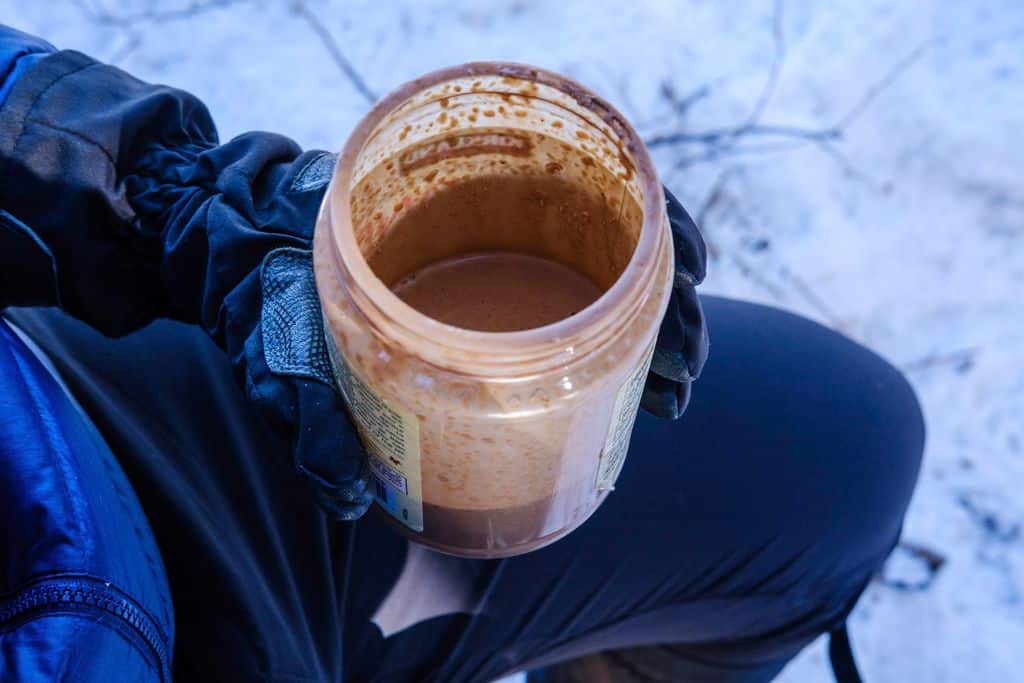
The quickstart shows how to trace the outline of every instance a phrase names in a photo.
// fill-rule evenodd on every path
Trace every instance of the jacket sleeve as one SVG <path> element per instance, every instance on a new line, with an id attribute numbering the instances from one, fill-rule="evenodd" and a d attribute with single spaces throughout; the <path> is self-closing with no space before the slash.
<path id="1" fill-rule="evenodd" d="M 323 153 L 304 152 L 290 139 L 270 133 L 247 133 L 221 146 L 207 108 L 193 95 L 167 86 L 146 84 L 120 70 L 73 51 L 61 51 L 41 59 L 17 79 L 0 108 L 0 208 L 52 254 L 60 303 L 68 312 L 109 335 L 124 334 L 160 316 L 200 324 L 237 360 L 258 310 L 259 266 L 265 254 L 277 247 L 309 248 L 322 191 L 308 192 L 296 179 L 303 168 L 318 161 Z M 20 291 L 20 283 L 37 282 L 39 275 L 12 273 L 0 278 L 0 306 L 33 301 L 33 292 Z"/>
<path id="2" fill-rule="evenodd" d="M 54 47 L 41 39 L 0 24 L 0 105 L 19 76 L 48 54 L 55 51 Z"/>

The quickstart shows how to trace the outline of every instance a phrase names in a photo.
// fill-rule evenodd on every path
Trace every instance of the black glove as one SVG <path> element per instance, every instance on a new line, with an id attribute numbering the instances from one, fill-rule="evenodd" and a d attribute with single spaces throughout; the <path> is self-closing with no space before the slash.
<path id="1" fill-rule="evenodd" d="M 699 230 L 684 208 L 666 188 L 665 192 L 668 216 L 672 232 L 675 260 L 675 276 L 667 311 L 660 327 L 650 369 L 641 400 L 642 409 L 658 417 L 675 419 L 682 415 L 689 401 L 692 382 L 698 378 L 707 357 L 708 349 L 708 337 L 703 311 L 695 288 L 703 281 L 706 271 L 706 247 Z"/>
<path id="2" fill-rule="evenodd" d="M 201 325 L 226 352 L 250 398 L 263 409 L 270 425 L 290 447 L 296 469 L 310 482 L 321 505 L 333 518 L 357 519 L 371 503 L 366 457 L 327 367 L 309 253 L 316 215 L 333 165 L 333 156 L 320 152 L 304 153 L 289 139 L 268 133 L 245 134 L 221 146 L 206 108 L 189 93 L 141 82 L 119 70 L 68 50 L 45 58 L 17 80 L 0 109 L 0 228 L 0 308 L 9 305 L 56 305 L 108 335 L 125 334 L 160 316 Z"/>

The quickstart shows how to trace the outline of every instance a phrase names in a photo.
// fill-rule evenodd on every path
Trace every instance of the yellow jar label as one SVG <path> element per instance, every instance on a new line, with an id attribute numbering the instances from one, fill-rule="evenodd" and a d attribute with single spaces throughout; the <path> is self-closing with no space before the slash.
<path id="1" fill-rule="evenodd" d="M 383 399 L 375 390 L 359 377 L 336 347 L 331 334 L 325 334 L 335 378 L 357 426 L 368 454 L 376 502 L 396 519 L 414 531 L 423 532 L 423 511 L 421 485 L 419 426 L 416 416 L 403 407 Z"/>
<path id="2" fill-rule="evenodd" d="M 612 490 L 628 451 L 631 435 L 654 350 L 653 342 L 640 362 L 624 381 L 616 395 L 609 428 L 599 462 L 596 486 L 599 491 Z"/>

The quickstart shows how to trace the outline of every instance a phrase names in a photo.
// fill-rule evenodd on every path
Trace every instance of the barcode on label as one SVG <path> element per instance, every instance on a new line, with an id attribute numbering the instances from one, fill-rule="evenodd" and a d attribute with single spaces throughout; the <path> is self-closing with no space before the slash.
<path id="1" fill-rule="evenodd" d="M 378 458 L 372 457 L 370 459 L 371 470 L 379 482 L 389 485 L 402 494 L 408 494 L 408 482 L 405 476 Z"/>
<path id="2" fill-rule="evenodd" d="M 376 497 L 382 504 L 386 505 L 389 503 L 388 494 L 388 488 L 382 480 L 374 476 L 375 487 L 376 491 Z"/>

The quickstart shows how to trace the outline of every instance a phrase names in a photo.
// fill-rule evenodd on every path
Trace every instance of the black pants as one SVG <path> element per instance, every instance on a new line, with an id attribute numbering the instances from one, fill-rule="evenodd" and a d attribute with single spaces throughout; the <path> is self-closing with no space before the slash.
<path id="1" fill-rule="evenodd" d="M 292 472 L 286 446 L 273 440 L 246 404 L 222 355 L 198 330 L 164 321 L 123 339 L 108 340 L 55 311 L 13 311 L 8 315 L 46 349 L 125 467 L 151 521 L 170 576 L 177 628 L 175 671 L 181 681 L 217 680 L 302 681 L 485 681 L 509 672 L 606 649 L 666 643 L 708 681 L 767 681 L 814 636 L 839 626 L 896 541 L 917 476 L 923 444 L 923 422 L 914 394 L 899 372 L 869 351 L 813 323 L 766 307 L 706 297 L 713 349 L 686 416 L 674 423 L 640 415 L 626 464 L 616 490 L 590 521 L 562 541 L 528 555 L 500 561 L 466 560 L 437 555 L 407 543 L 372 515 L 353 525 L 327 522 Z"/>

